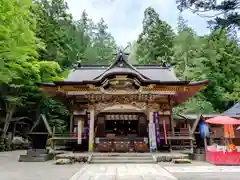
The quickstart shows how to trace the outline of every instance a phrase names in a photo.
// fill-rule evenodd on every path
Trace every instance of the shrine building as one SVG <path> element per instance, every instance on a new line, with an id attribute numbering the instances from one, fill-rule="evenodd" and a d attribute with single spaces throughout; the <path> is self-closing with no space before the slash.
<path id="1" fill-rule="evenodd" d="M 172 68 L 168 67 L 162 67 L 159 65 L 133 65 L 128 62 L 126 55 L 120 52 L 112 64 L 108 66 L 104 65 L 80 65 L 74 70 L 69 75 L 64 81 L 56 81 L 52 83 L 37 83 L 41 90 L 51 96 L 61 100 L 67 104 L 71 113 L 69 135 L 65 138 L 76 144 L 86 143 L 89 152 L 149 152 L 158 151 L 165 148 L 171 150 L 180 147 L 193 149 L 194 137 L 190 125 L 184 122 L 180 123 L 173 121 L 172 110 L 174 106 L 185 102 L 188 98 L 192 97 L 195 93 L 208 84 L 208 80 L 204 80 L 199 82 L 182 81 L 177 78 Z M 58 140 L 58 136 L 51 138 L 54 140 Z"/>

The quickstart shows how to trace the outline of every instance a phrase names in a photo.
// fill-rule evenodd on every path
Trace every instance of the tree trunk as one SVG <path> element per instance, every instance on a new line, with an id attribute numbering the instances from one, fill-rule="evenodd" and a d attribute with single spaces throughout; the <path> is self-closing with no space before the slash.
<path id="1" fill-rule="evenodd" d="M 7 113 L 6 116 L 3 130 L 2 137 L 4 140 L 6 138 L 8 129 L 12 118 L 13 114 L 15 110 L 15 106 L 14 104 L 11 108 L 7 109 Z"/>
<path id="2" fill-rule="evenodd" d="M 185 68 L 184 66 L 184 73 L 183 71 L 184 76 L 184 80 L 187 80 L 188 78 L 187 74 L 188 72 L 188 56 L 187 52 L 183 53 L 185 54 L 184 57 L 184 64 Z"/>
<path id="3" fill-rule="evenodd" d="M 40 100 L 37 104 L 36 109 L 35 118 L 35 122 L 38 122 L 41 117 L 41 102 Z M 32 127 L 31 128 L 32 130 Z"/>

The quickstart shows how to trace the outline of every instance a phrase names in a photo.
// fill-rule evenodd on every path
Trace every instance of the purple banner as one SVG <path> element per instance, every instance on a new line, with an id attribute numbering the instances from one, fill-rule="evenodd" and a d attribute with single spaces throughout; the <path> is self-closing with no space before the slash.
<path id="1" fill-rule="evenodd" d="M 154 112 L 154 118 L 155 128 L 156 136 L 157 146 L 161 145 L 160 130 L 159 123 L 159 119 L 158 112 Z"/>

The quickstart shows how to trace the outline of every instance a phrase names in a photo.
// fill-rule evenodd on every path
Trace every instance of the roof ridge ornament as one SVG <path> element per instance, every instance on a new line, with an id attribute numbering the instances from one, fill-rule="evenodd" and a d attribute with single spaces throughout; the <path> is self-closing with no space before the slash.
<path id="1" fill-rule="evenodd" d="M 116 55 L 116 60 L 101 74 L 94 79 L 97 79 L 103 76 L 104 75 L 108 72 L 110 72 L 110 70 L 116 67 L 121 68 L 127 68 L 132 70 L 137 74 L 142 77 L 146 79 L 150 79 L 149 78 L 140 73 L 133 65 L 129 63 L 125 57 L 129 55 L 131 53 L 128 53 L 124 52 L 125 49 L 118 48 L 118 52 L 113 55 Z"/>
<path id="2" fill-rule="evenodd" d="M 118 56 L 116 58 L 116 62 L 119 61 L 126 61 L 127 63 L 127 59 L 123 58 L 130 55 L 130 53 L 125 52 L 126 48 L 122 49 L 124 48 L 118 48 L 117 51 L 119 52 L 112 54 Z"/>
<path id="3" fill-rule="evenodd" d="M 73 69 L 75 70 L 82 67 L 82 59 L 80 59 L 79 54 L 78 52 L 76 55 L 76 61 L 72 66 Z"/>

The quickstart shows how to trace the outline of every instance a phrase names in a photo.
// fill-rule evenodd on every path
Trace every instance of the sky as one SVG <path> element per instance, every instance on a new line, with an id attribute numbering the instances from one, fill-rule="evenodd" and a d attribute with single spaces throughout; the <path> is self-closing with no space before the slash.
<path id="1" fill-rule="evenodd" d="M 175 0 L 65 0 L 68 4 L 69 10 L 72 14 L 74 19 L 79 20 L 83 11 L 85 9 L 89 16 L 94 22 L 98 22 L 102 17 L 108 25 L 109 31 L 114 37 L 116 41 L 119 46 L 126 46 L 127 42 L 131 41 L 136 40 L 142 29 L 142 22 L 145 9 L 150 6 L 154 8 L 158 12 L 161 19 L 165 21 L 173 27 L 175 30 L 177 26 L 177 21 L 179 14 L 179 12 L 176 7 Z M 188 25 L 194 29 L 199 35 L 207 34 L 208 32 L 206 19 L 199 16 L 188 11 L 185 11 L 183 14 L 184 19 L 187 20 Z"/>

